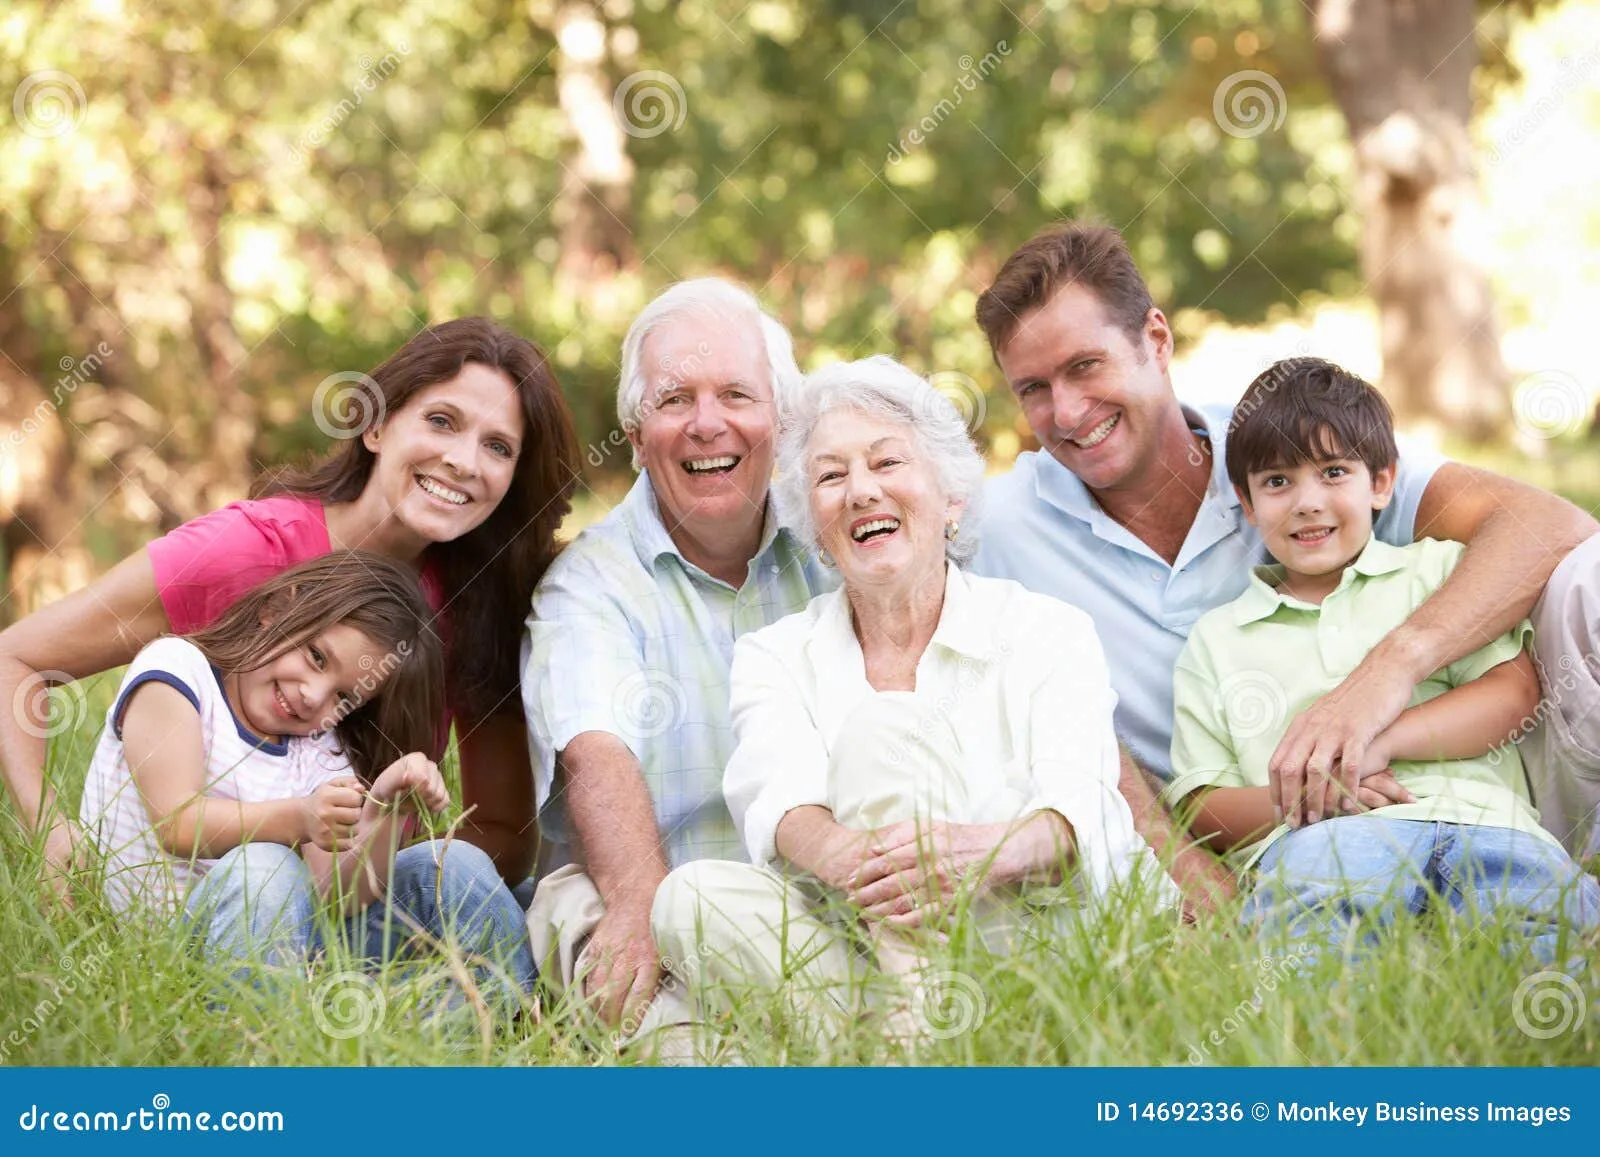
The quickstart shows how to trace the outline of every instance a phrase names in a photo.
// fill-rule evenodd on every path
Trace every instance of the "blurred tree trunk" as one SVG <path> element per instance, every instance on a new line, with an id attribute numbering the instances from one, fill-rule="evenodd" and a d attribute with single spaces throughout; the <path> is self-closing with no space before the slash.
<path id="1" fill-rule="evenodd" d="M 559 48 L 557 69 L 559 101 L 572 138 L 572 157 L 555 211 L 562 244 L 560 270 L 584 284 L 607 278 L 632 261 L 631 193 L 635 169 L 626 151 L 626 135 L 613 110 L 613 84 L 609 76 L 608 27 L 597 3 L 566 3 L 556 15 L 555 30 Z"/>
<path id="2" fill-rule="evenodd" d="M 555 279 L 559 292 L 578 307 L 577 325 L 594 324 L 608 313 L 605 296 L 617 273 L 634 263 L 631 199 L 635 169 L 626 147 L 627 137 L 613 109 L 614 84 L 610 74 L 610 31 L 598 3 L 563 3 L 555 18 L 558 97 L 570 136 L 569 157 L 554 212 L 561 248 Z M 579 429 L 601 431 L 615 425 L 610 394 L 592 391 L 577 401 L 589 413 L 578 416 Z"/>
<path id="3" fill-rule="evenodd" d="M 1356 154 L 1358 202 L 1364 217 L 1363 270 L 1379 312 L 1385 390 L 1402 420 L 1450 429 L 1479 442 L 1499 435 L 1508 415 L 1508 372 L 1502 359 L 1492 285 L 1470 246 L 1482 211 L 1469 136 L 1472 74 L 1478 58 L 1473 0 L 1313 0 L 1313 30 L 1320 63 L 1348 123 Z"/>
<path id="4" fill-rule="evenodd" d="M 0 244 L 0 348 L 6 355 L 0 359 L 0 549 L 4 552 L 5 589 L 0 600 L 0 627 L 86 583 L 90 569 L 80 513 L 88 508 L 84 472 L 77 454 L 77 440 L 70 436 L 59 410 L 60 388 L 46 388 L 56 377 L 40 364 L 41 344 L 23 309 L 24 299 L 17 282 L 15 254 Z M 60 380 L 72 382 L 72 368 L 64 361 L 57 369 L 67 371 Z"/>
<path id="5" fill-rule="evenodd" d="M 202 505 L 209 509 L 245 497 L 257 468 L 253 455 L 258 420 L 256 400 L 238 375 L 247 354 L 233 322 L 234 295 L 223 268 L 224 248 L 222 233 L 228 205 L 228 184 L 218 150 L 195 143 L 196 149 L 202 149 L 200 173 L 188 192 L 188 205 L 195 241 L 201 247 L 197 267 L 191 271 L 186 295 L 191 303 L 193 335 L 209 381 L 213 406 L 209 451 L 203 462 L 196 466 L 203 470 Z"/>

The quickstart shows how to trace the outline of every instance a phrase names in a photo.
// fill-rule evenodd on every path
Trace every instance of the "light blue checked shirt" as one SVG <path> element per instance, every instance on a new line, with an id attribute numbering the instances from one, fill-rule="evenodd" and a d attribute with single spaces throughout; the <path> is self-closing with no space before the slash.
<path id="1" fill-rule="evenodd" d="M 1174 721 L 1173 686 L 1175 663 L 1193 625 L 1208 610 L 1229 603 L 1245 591 L 1254 566 L 1269 562 L 1258 531 L 1248 524 L 1226 471 L 1225 442 L 1233 407 L 1183 408 L 1191 429 L 1205 432 L 1212 446 L 1212 478 L 1206 495 L 1173 566 L 1104 512 L 1080 480 L 1047 453 L 1024 453 L 1011 471 L 986 485 L 981 547 L 970 569 L 979 574 L 1016 580 L 1031 590 L 1053 596 L 1089 612 L 1106 653 L 1118 702 L 1114 717 L 1118 736 L 1141 765 L 1165 781 L 1171 778 L 1170 750 Z M 1411 544 L 1420 499 L 1443 458 L 1423 448 L 1402 442 L 1393 500 L 1374 523 L 1375 536 L 1395 547 Z"/>
<path id="2" fill-rule="evenodd" d="M 770 505 L 759 551 L 751 561 L 745 583 L 737 590 L 687 561 L 667 534 L 647 472 L 642 473 L 624 500 L 600 522 L 584 530 L 557 558 L 535 592 L 523 642 L 521 682 L 542 831 L 541 874 L 575 858 L 562 790 L 554 790 L 555 757 L 581 732 L 602 731 L 621 738 L 640 761 L 671 866 L 703 858 L 747 859 L 722 796 L 722 776 L 734 745 L 729 710 L 729 676 L 735 640 L 805 608 L 812 597 L 835 587 L 837 579 L 809 556 L 788 530 L 777 527 Z"/>

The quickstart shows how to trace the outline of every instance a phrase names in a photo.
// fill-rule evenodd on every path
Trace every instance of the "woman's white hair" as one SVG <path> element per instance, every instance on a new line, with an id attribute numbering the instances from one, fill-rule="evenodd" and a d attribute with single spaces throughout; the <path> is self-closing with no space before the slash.
<path id="1" fill-rule="evenodd" d="M 765 312 L 750 291 L 718 278 L 701 278 L 675 283 L 645 306 L 632 323 L 623 342 L 617 401 L 618 420 L 625 433 L 637 430 L 648 412 L 646 394 L 651 378 L 642 359 L 646 339 L 662 326 L 688 316 L 720 322 L 731 330 L 738 325 L 753 323 L 756 335 L 763 342 L 778 419 L 782 421 L 788 397 L 801 380 L 789 332 L 780 322 Z M 664 365 L 654 367 L 666 378 L 693 372 L 693 367 Z M 642 463 L 635 449 L 633 465 L 638 470 Z"/>
<path id="2" fill-rule="evenodd" d="M 911 429 L 914 443 L 932 464 L 946 499 L 963 503 L 957 535 L 946 543 L 946 557 L 959 565 L 968 562 L 977 552 L 980 497 L 986 466 L 956 405 L 925 379 L 887 355 L 829 366 L 806 377 L 791 400 L 779 436 L 776 477 L 772 490 L 781 521 L 813 549 L 820 544 L 810 505 L 811 481 L 807 460 L 811 436 L 824 414 L 847 408 L 883 420 L 905 423 Z"/>

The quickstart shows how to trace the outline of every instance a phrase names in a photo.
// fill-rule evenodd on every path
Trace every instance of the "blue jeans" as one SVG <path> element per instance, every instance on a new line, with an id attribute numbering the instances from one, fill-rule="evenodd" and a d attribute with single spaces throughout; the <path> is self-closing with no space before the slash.
<path id="1" fill-rule="evenodd" d="M 522 909 L 502 882 L 489 856 L 477 847 L 458 841 L 432 841 L 402 849 L 395 857 L 385 898 L 344 920 L 330 932 L 355 955 L 371 962 L 387 962 L 403 955 L 419 931 L 425 945 L 430 939 L 493 963 L 497 969 L 475 968 L 475 980 L 483 989 L 513 1001 L 532 991 L 536 974 Z M 295 851 L 281 844 L 245 844 L 227 853 L 195 886 L 186 903 L 186 917 L 212 961 L 281 965 L 299 963 L 324 946 L 328 939 L 316 920 L 318 901 L 310 869 Z"/>
<path id="2" fill-rule="evenodd" d="M 1287 935 L 1291 939 L 1316 937 L 1342 947 L 1352 927 L 1360 920 L 1366 944 L 1403 914 L 1415 915 L 1441 905 L 1474 921 L 1493 916 L 1521 930 L 1524 940 L 1502 946 L 1514 953 L 1525 943 L 1542 965 L 1581 967 L 1579 938 L 1600 925 L 1600 884 L 1585 874 L 1564 851 L 1535 836 L 1507 828 L 1386 819 L 1373 815 L 1338 817 L 1290 832 L 1269 848 L 1257 866 L 1257 886 L 1246 901 L 1245 920 L 1267 934 Z"/>

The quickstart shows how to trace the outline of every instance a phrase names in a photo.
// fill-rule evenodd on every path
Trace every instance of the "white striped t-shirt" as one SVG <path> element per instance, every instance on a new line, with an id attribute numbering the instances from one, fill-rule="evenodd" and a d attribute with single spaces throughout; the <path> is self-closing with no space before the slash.
<path id="1" fill-rule="evenodd" d="M 206 755 L 205 797 L 252 803 L 307 796 L 330 779 L 353 773 L 331 732 L 274 744 L 256 736 L 232 713 L 221 683 L 221 675 L 194 644 L 180 637 L 166 636 L 145 647 L 128 668 L 88 771 L 79 819 L 104 857 L 106 896 L 118 913 L 137 906 L 170 912 L 181 904 L 189 889 L 218 861 L 172 857 L 161 849 L 150 816 L 128 769 L 121 737 L 123 711 L 133 690 L 149 682 L 161 682 L 181 692 L 199 712 Z"/>

